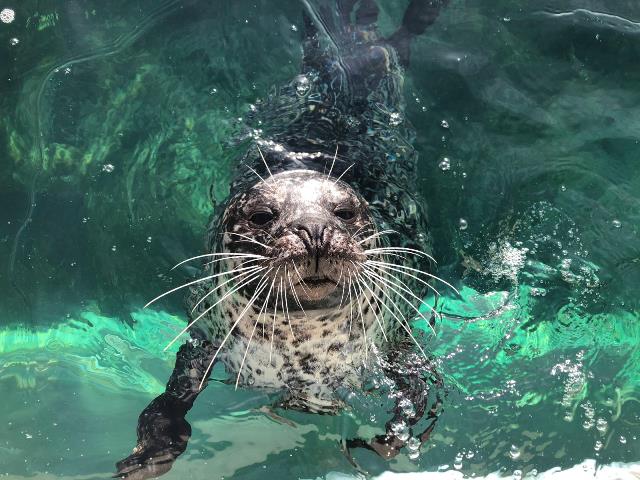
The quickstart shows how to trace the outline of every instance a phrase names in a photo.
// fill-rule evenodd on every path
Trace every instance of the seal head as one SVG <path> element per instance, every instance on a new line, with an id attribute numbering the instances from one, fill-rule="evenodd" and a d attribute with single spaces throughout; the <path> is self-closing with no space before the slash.
<path id="1" fill-rule="evenodd" d="M 222 216 L 223 250 L 228 252 L 251 253 L 266 256 L 264 262 L 269 269 L 268 276 L 273 279 L 293 279 L 291 286 L 298 298 L 307 309 L 326 309 L 339 301 L 340 292 L 337 286 L 344 275 L 358 269 L 358 265 L 365 260 L 365 242 L 357 236 L 365 233 L 373 223 L 366 200 L 347 184 L 319 172 L 308 170 L 292 170 L 271 175 L 230 200 Z"/>

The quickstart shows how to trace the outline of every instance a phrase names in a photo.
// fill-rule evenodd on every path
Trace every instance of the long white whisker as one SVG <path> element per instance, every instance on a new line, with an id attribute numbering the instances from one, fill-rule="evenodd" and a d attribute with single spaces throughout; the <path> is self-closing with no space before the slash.
<path id="1" fill-rule="evenodd" d="M 263 162 L 271 178 L 273 178 L 273 175 L 270 169 L 262 152 L 258 144 L 256 144 L 258 151 Z"/>
<path id="2" fill-rule="evenodd" d="M 356 164 L 354 163 L 353 163 L 348 167 L 346 168 L 340 176 L 336 179 L 334 183 L 336 183 L 341 180 L 341 179 L 347 172 L 349 170 Z"/>
<path id="3" fill-rule="evenodd" d="M 417 341 L 413 335 L 407 320 L 402 314 L 401 310 L 397 305 L 385 291 L 382 288 L 381 291 L 392 304 L 395 308 L 400 314 L 404 318 L 400 319 L 388 305 L 381 299 L 365 284 L 373 296 L 378 299 L 380 303 L 398 322 L 407 333 L 420 351 L 424 358 L 428 361 L 428 358 L 423 348 Z"/>
<path id="4" fill-rule="evenodd" d="M 385 341 L 388 341 L 388 339 L 385 332 L 385 329 L 376 312 L 368 297 L 364 292 L 362 288 L 362 282 L 361 284 L 362 277 L 358 274 L 356 273 L 357 277 L 357 281 L 361 291 L 370 307 L 379 326 L 382 334 Z"/>
<path id="5" fill-rule="evenodd" d="M 301 285 L 305 291 L 306 294 L 310 296 L 310 294 L 307 288 L 307 286 L 295 263 L 295 262 L 292 261 L 292 264 L 300 280 L 300 283 Z"/>
<path id="6" fill-rule="evenodd" d="M 461 296 L 460 292 L 452 285 L 448 282 L 439 277 L 427 272 L 417 269 L 403 265 L 391 264 L 392 263 L 371 260 L 367 260 L 366 262 L 372 262 L 378 265 L 383 266 L 390 266 L 405 270 L 414 271 L 412 272 L 420 273 L 441 282 L 452 289 L 455 293 Z"/>
<path id="7" fill-rule="evenodd" d="M 436 295 L 441 296 L 438 290 L 430 284 L 424 280 L 412 274 L 401 269 L 392 267 L 387 265 L 380 265 L 379 262 L 365 261 L 364 264 L 370 265 L 382 271 L 388 270 L 392 270 L 397 272 L 411 277 L 415 279 L 423 284 L 432 290 Z"/>
<path id="8" fill-rule="evenodd" d="M 147 307 L 161 298 L 183 288 L 199 283 L 218 277 L 231 274 L 240 272 L 254 267 L 250 266 L 251 267 L 247 267 L 239 268 L 232 270 L 211 275 L 195 280 L 174 288 L 158 296 L 146 304 L 143 308 L 147 308 Z"/>
<path id="9" fill-rule="evenodd" d="M 268 278 L 264 284 L 260 283 L 253 296 L 239 315 L 231 328 L 227 333 L 213 356 L 207 368 L 199 385 L 199 390 L 201 390 L 205 380 L 215 361 L 219 353 L 226 343 L 234 330 L 244 315 L 253 304 L 262 291 L 266 288 L 268 282 Z M 266 276 L 273 268 L 269 268 L 263 275 L 260 282 L 264 280 Z"/>
<path id="10" fill-rule="evenodd" d="M 410 253 L 414 254 L 418 256 L 423 256 L 428 258 L 436 264 L 438 263 L 432 256 L 422 251 L 414 249 L 402 247 L 378 247 L 373 249 L 365 250 L 364 253 L 367 254 L 384 253 L 388 252 L 397 253 Z"/>
<path id="11" fill-rule="evenodd" d="M 295 335 L 292 326 L 290 318 L 288 303 L 286 292 L 286 284 L 283 289 L 284 280 L 282 276 L 280 282 L 280 287 L 282 292 L 281 299 L 281 304 L 282 308 L 285 313 L 291 333 L 293 341 L 295 339 Z M 287 274 L 285 265 L 285 267 L 285 277 Z"/>
<path id="12" fill-rule="evenodd" d="M 339 146 L 337 143 L 335 152 L 330 169 L 326 179 L 327 180 L 329 179 L 335 164 L 335 159 L 336 161 Z"/>
<path id="13" fill-rule="evenodd" d="M 277 307 L 279 295 L 281 294 L 281 289 L 280 287 L 277 291 L 276 289 L 276 295 L 274 305 L 274 313 L 272 323 L 272 330 L 270 350 L 269 358 L 269 362 L 271 365 L 272 358 L 273 346 L 275 334 L 275 328 L 277 313 Z M 282 278 L 281 281 L 282 283 Z"/>
<path id="14" fill-rule="evenodd" d="M 235 235 L 241 237 L 246 240 L 252 243 L 255 243 L 267 249 L 273 248 L 252 238 L 246 235 L 241 234 L 234 232 L 224 231 L 226 232 L 222 232 L 223 236 L 224 234 Z"/>
<path id="15" fill-rule="evenodd" d="M 173 340 L 166 345 L 163 351 L 166 351 L 174 343 L 185 333 L 198 321 L 219 304 L 231 295 L 240 289 L 244 286 L 250 283 L 259 277 L 262 270 L 266 269 L 266 267 L 260 268 L 262 269 L 251 272 L 251 277 L 245 280 L 239 285 L 235 287 L 224 295 L 219 300 L 209 307 L 199 315 L 193 320 L 176 335 Z"/>
<path id="16" fill-rule="evenodd" d="M 367 360 L 368 354 L 368 344 L 364 319 L 364 315 L 363 312 L 362 307 L 358 298 L 357 297 L 357 293 L 355 290 L 355 283 L 354 286 L 354 293 L 356 296 L 356 302 L 359 310 L 363 334 L 363 339 L 365 347 L 365 361 Z M 364 295 L 361 289 L 360 292 L 363 296 Z"/>
<path id="17" fill-rule="evenodd" d="M 356 237 L 368 227 L 374 225 L 370 222 L 367 222 L 356 230 L 351 236 L 355 239 Z"/>
<path id="18" fill-rule="evenodd" d="M 362 240 L 358 241 L 358 244 L 362 244 L 368 240 L 376 238 L 386 234 L 395 233 L 397 234 L 398 232 L 394 230 L 390 229 L 375 233 L 366 238 Z"/>
<path id="19" fill-rule="evenodd" d="M 307 316 L 305 311 L 295 290 L 290 274 L 287 274 L 288 278 L 291 288 L 292 293 L 296 302 L 305 315 L 305 317 Z"/>
<path id="20" fill-rule="evenodd" d="M 235 386 L 236 391 L 238 389 L 239 382 L 243 368 L 250 346 L 252 339 L 260 319 L 260 317 L 264 309 L 266 318 L 266 307 L 270 298 L 270 294 L 272 289 L 275 282 L 275 277 L 274 277 L 270 286 L 269 291 L 262 306 L 259 311 L 247 344 L 247 348 L 246 349 L 238 372 L 236 381 Z"/>
<path id="21" fill-rule="evenodd" d="M 229 258 L 220 258 L 212 260 L 203 264 L 203 267 L 206 267 L 214 263 L 225 261 L 234 260 L 238 260 L 243 258 L 245 257 L 233 257 Z M 249 258 L 249 259 L 242 262 L 237 266 L 248 264 L 246 263 L 258 262 L 264 260 L 263 258 Z"/>
<path id="22" fill-rule="evenodd" d="M 254 169 L 251 166 L 247 165 L 247 166 L 263 183 L 263 184 L 273 192 L 274 192 L 273 187 L 267 183 L 263 177 Z"/>
<path id="23" fill-rule="evenodd" d="M 349 330 L 349 334 L 348 338 L 350 339 L 351 337 L 353 318 L 353 306 L 351 289 L 352 283 L 351 272 L 349 272 L 349 285 L 348 292 L 349 296 L 350 316 Z"/>
<path id="24" fill-rule="evenodd" d="M 437 312 L 429 305 L 425 303 L 420 299 L 416 296 L 409 290 L 396 284 L 392 283 L 378 274 L 374 271 L 365 266 L 364 270 L 368 272 L 370 277 L 372 275 L 399 295 L 421 318 L 425 320 L 432 330 L 435 335 L 435 330 L 428 319 L 414 306 L 412 302 L 402 295 L 395 287 L 399 287 L 400 288 L 408 293 L 420 302 L 420 304 L 425 304 L 433 313 L 437 317 Z"/>
<path id="25" fill-rule="evenodd" d="M 268 267 L 263 267 L 255 265 L 257 266 L 252 266 L 253 270 L 249 270 L 241 273 L 229 279 L 218 285 L 214 288 L 208 292 L 195 304 L 191 310 L 192 314 L 197 308 L 208 296 L 212 294 L 220 288 L 229 283 L 243 276 L 250 275 L 259 272 L 259 271 L 267 268 Z"/>
<path id="26" fill-rule="evenodd" d="M 344 298 L 346 284 L 346 280 L 343 280 L 342 284 L 342 288 L 341 297 L 338 309 L 339 311 L 342 307 L 342 306 Z M 344 264 L 343 264 L 341 272 L 341 280 L 343 276 Z"/>
<path id="27" fill-rule="evenodd" d="M 261 255 L 240 253 L 235 253 L 227 252 L 225 253 L 212 253 L 195 256 L 182 261 L 172 267 L 171 270 L 173 270 L 178 267 L 188 262 L 198 259 L 210 257 L 218 257 L 216 256 L 225 257 L 214 261 L 219 261 L 227 259 L 244 258 L 244 257 L 251 258 L 255 258 L 266 259 L 267 257 Z"/>

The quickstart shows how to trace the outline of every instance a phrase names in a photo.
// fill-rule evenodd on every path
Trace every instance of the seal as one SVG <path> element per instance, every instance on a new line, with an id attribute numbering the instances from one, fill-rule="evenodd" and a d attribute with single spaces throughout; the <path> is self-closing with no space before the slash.
<path id="1" fill-rule="evenodd" d="M 138 442 L 132 455 L 117 463 L 117 478 L 146 478 L 166 472 L 185 449 L 192 432 L 185 416 L 204 387 L 215 364 L 221 361 L 237 387 L 261 388 L 278 393 L 277 407 L 327 414 L 338 412 L 345 404 L 340 392 L 346 388 L 362 389 L 369 372 L 379 371 L 392 381 L 396 406 L 383 434 L 371 440 L 348 439 L 344 448 L 365 447 L 388 459 L 396 455 L 411 436 L 418 446 L 428 438 L 437 418 L 440 399 L 429 394 L 441 382 L 428 355 L 412 334 L 410 320 L 419 316 L 431 325 L 436 311 L 426 316 L 419 307 L 427 290 L 437 293 L 426 213 L 415 198 L 417 155 L 411 143 L 413 131 L 404 117 L 403 68 L 408 64 L 410 40 L 432 24 L 446 1 L 411 0 L 399 30 L 387 39 L 380 37 L 375 24 L 379 10 L 373 0 L 339 0 L 336 8 L 304 6 L 304 50 L 301 74 L 252 107 L 241 141 L 247 146 L 238 164 L 228 199 L 216 210 L 207 232 L 206 253 L 181 262 L 203 260 L 202 276 L 158 296 L 152 303 L 182 288 L 188 288 L 189 323 L 170 345 L 189 333 L 190 339 L 180 347 L 173 372 L 164 393 L 153 400 L 140 415 L 137 430 Z M 412 431 L 426 415 L 428 426 L 422 433 Z"/>

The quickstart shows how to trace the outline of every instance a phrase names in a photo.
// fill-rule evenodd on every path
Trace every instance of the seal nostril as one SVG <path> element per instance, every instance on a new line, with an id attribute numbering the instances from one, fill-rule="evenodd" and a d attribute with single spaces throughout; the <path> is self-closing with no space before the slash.
<path id="1" fill-rule="evenodd" d="M 301 238 L 310 254 L 318 255 L 323 251 L 326 243 L 326 237 L 327 227 L 325 224 L 315 223 L 297 223 L 292 226 L 292 230 Z"/>

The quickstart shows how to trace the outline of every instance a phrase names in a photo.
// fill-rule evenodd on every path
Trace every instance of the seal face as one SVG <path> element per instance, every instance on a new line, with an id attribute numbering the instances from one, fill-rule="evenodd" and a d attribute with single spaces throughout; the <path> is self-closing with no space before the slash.
<path id="1" fill-rule="evenodd" d="M 363 245 L 353 235 L 373 224 L 367 202 L 347 184 L 313 171 L 295 170 L 277 174 L 260 182 L 238 197 L 232 200 L 223 217 L 224 238 L 223 243 L 225 251 L 256 251 L 268 256 L 271 276 L 276 277 L 288 267 L 296 271 L 293 287 L 298 298 L 308 305 L 307 309 L 328 308 L 331 294 L 335 297 L 337 286 L 346 271 L 365 258 Z"/>

